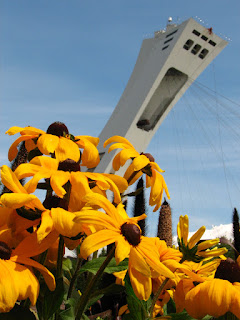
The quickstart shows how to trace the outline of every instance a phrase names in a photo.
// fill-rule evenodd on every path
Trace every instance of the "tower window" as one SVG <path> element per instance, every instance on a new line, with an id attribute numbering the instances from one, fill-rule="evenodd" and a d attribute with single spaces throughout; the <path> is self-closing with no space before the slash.
<path id="1" fill-rule="evenodd" d="M 216 46 L 216 43 L 214 41 L 210 40 L 209 39 L 209 44 L 213 45 L 211 46 Z"/>
<path id="2" fill-rule="evenodd" d="M 193 53 L 195 55 L 198 53 L 201 48 L 202 47 L 198 44 L 196 44 L 191 51 L 191 53 Z"/>
<path id="3" fill-rule="evenodd" d="M 200 32 L 198 32 L 198 31 L 194 29 L 194 30 L 191 32 L 197 36 L 200 36 Z"/>
<path id="4" fill-rule="evenodd" d="M 202 35 L 201 38 L 205 41 L 209 40 L 208 39 L 206 36 Z"/>
<path id="5" fill-rule="evenodd" d="M 208 53 L 209 51 L 206 49 L 204 49 L 200 52 L 199 57 L 202 59 L 204 59 Z"/>
<path id="6" fill-rule="evenodd" d="M 184 45 L 183 48 L 187 50 L 189 50 L 192 45 L 193 45 L 194 41 L 193 41 L 190 39 L 188 39 Z"/>
<path id="7" fill-rule="evenodd" d="M 169 42 L 173 39 L 173 37 L 171 38 L 167 39 L 169 40 L 164 41 L 164 45 L 165 44 Z"/>
<path id="8" fill-rule="evenodd" d="M 164 47 L 161 49 L 164 50 L 170 46 L 168 45 Z"/>
<path id="9" fill-rule="evenodd" d="M 177 29 L 175 30 L 167 35 L 166 34 L 166 38 L 169 37 L 174 34 L 179 30 Z"/>

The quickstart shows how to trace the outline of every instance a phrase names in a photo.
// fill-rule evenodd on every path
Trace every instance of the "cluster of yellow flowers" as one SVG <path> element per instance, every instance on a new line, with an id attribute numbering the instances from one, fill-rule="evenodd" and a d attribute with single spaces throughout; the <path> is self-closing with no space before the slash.
<path id="1" fill-rule="evenodd" d="M 19 143 L 24 141 L 29 157 L 29 162 L 20 164 L 14 172 L 6 165 L 1 166 L 1 182 L 9 190 L 0 196 L 0 312 L 9 312 L 17 302 L 29 298 L 32 305 L 36 304 L 40 290 L 38 270 L 42 275 L 49 289 L 55 291 L 56 281 L 62 274 L 62 260 L 65 246 L 71 250 L 80 246 L 80 257 L 87 260 L 92 253 L 108 245 L 113 244 L 110 259 L 114 256 L 117 264 L 128 258 L 128 269 L 115 273 L 117 283 L 123 284 L 127 272 L 136 297 L 141 300 L 153 299 L 147 315 L 150 319 L 163 315 L 163 307 L 172 298 L 176 304 L 176 311 L 180 312 L 185 309 L 193 317 L 200 319 L 207 315 L 218 317 L 229 311 L 240 319 L 240 282 L 214 276 L 219 266 L 228 262 L 224 256 L 226 249 L 217 247 L 219 239 L 199 242 L 205 230 L 201 227 L 188 241 L 188 216 L 180 217 L 178 227 L 178 248 L 168 248 L 165 242 L 156 237 L 144 237 L 137 221 L 147 218 L 145 214 L 135 217 L 129 217 L 122 202 L 122 194 L 144 173 L 146 177 L 146 186 L 151 188 L 149 203 L 155 211 L 159 209 L 164 191 L 169 199 L 168 190 L 160 168 L 149 154 L 139 154 L 130 142 L 119 136 L 110 137 L 103 146 L 110 144 L 109 152 L 115 149 L 121 149 L 113 159 L 113 170 L 118 171 L 128 160 L 132 160 L 123 177 L 113 174 L 97 173 L 87 169 L 96 168 L 100 160 L 97 148 L 100 139 L 88 136 L 74 136 L 68 133 L 68 129 L 63 123 L 55 122 L 49 126 L 47 132 L 31 127 L 12 127 L 7 132 L 10 136 L 20 132 L 20 137 L 10 146 L 8 157 L 11 162 L 17 155 Z M 88 296 L 84 291 L 75 318 L 80 319 L 86 307 Z M 34 193 L 38 189 L 46 190 L 45 200 L 41 201 Z M 129 312 L 128 307 L 124 306 L 120 312 Z M 113 196 L 112 202 L 107 198 L 110 192 Z M 27 183 L 19 182 L 27 177 Z M 45 252 L 45 259 L 40 259 Z"/>

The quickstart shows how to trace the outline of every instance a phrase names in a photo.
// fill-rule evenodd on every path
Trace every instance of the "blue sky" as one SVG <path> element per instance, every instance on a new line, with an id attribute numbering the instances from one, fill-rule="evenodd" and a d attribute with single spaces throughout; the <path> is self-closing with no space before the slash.
<path id="1" fill-rule="evenodd" d="M 0 164 L 8 164 L 7 151 L 14 138 L 4 135 L 5 131 L 13 125 L 24 126 L 30 125 L 46 130 L 49 124 L 55 121 L 64 121 L 73 135 L 84 134 L 98 136 L 117 104 L 131 74 L 144 38 L 153 36 L 154 31 L 165 28 L 168 17 L 172 16 L 175 22 L 198 16 L 203 20 L 206 27 L 213 27 L 213 31 L 221 36 L 231 38 L 229 44 L 197 80 L 200 84 L 189 89 L 166 119 L 153 139 L 148 149 L 155 157 L 156 161 L 165 171 L 164 176 L 170 190 L 174 229 L 180 214 L 188 214 L 190 218 L 190 229 L 194 230 L 204 224 L 209 228 L 213 225 L 230 223 L 233 206 L 239 208 L 240 194 L 239 178 L 240 172 L 238 133 L 240 66 L 239 62 L 240 44 L 240 4 L 238 0 L 183 1 L 137 0 L 119 1 L 41 0 L 37 1 L 25 0 L 1 0 L 0 5 L 0 22 L 1 46 L 0 61 L 1 67 L 0 88 L 0 141 L 1 145 Z M 157 214 L 149 210 L 148 230 L 153 236 L 156 230 Z"/>

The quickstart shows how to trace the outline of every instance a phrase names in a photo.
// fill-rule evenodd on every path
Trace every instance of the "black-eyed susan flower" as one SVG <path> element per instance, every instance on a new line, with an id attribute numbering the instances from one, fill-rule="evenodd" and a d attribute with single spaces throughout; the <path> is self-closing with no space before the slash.
<path id="1" fill-rule="evenodd" d="M 13 135 L 17 133 L 21 134 L 10 147 L 8 155 L 9 161 L 12 161 L 16 156 L 18 151 L 17 147 L 20 142 L 25 141 L 25 144 L 28 151 L 38 148 L 42 154 L 49 155 L 54 155 L 59 161 L 63 161 L 67 159 L 71 159 L 77 162 L 80 160 L 80 152 L 79 148 L 83 149 L 82 160 L 82 165 L 89 168 L 96 167 L 100 160 L 98 152 L 96 147 L 99 142 L 99 138 L 92 137 L 88 136 L 74 136 L 70 134 L 66 125 L 60 122 L 55 122 L 49 126 L 46 132 L 42 130 L 32 127 L 11 127 L 6 133 L 9 135 Z"/>
<path id="2" fill-rule="evenodd" d="M 211 257 L 218 257 L 225 254 L 228 250 L 225 248 L 220 248 L 218 249 L 214 248 L 210 251 L 209 249 L 217 245 L 221 241 L 217 238 L 215 239 L 202 241 L 201 243 L 198 243 L 206 230 L 205 226 L 202 226 L 199 230 L 195 232 L 188 241 L 189 227 L 189 220 L 187 215 L 179 217 L 179 222 L 177 226 L 177 230 L 178 238 L 179 249 L 183 254 L 183 260 L 188 260 L 196 262 L 202 261 L 200 260 Z"/>
<path id="3" fill-rule="evenodd" d="M 68 206 L 65 200 L 56 196 L 48 197 L 44 202 L 44 206 L 36 196 L 32 194 L 28 194 L 24 187 L 20 183 L 10 168 L 6 166 L 2 166 L 1 171 L 1 177 L 3 184 L 7 186 L 12 192 L 3 194 L 0 198 L 1 207 L 0 208 L 0 226 L 6 225 L 12 229 L 14 233 L 18 234 L 31 227 L 35 227 L 37 228 L 36 232 L 39 243 L 50 234 L 54 234 L 56 236 L 51 239 L 52 243 L 48 242 L 50 247 L 60 234 L 66 237 L 75 237 L 82 231 L 77 224 L 73 222 L 75 215 L 73 212 L 68 211 Z M 83 232 L 87 232 L 87 230 L 83 228 Z"/>
<path id="4" fill-rule="evenodd" d="M 36 156 L 28 163 L 19 165 L 14 172 L 17 178 L 20 180 L 27 177 L 33 177 L 24 186 L 28 193 L 33 193 L 36 189 L 38 184 L 41 179 L 49 179 L 51 188 L 61 198 L 67 193 L 63 186 L 69 181 L 71 185 L 70 206 L 70 210 L 72 202 L 78 202 L 77 210 L 80 210 L 83 197 L 90 191 L 98 192 L 106 196 L 106 190 L 111 190 L 114 195 L 114 202 L 118 204 L 121 200 L 120 193 L 124 192 L 127 189 L 128 185 L 127 181 L 122 177 L 116 175 L 85 172 L 80 172 L 80 164 L 70 159 L 60 162 L 56 159 L 43 156 Z"/>
<path id="5" fill-rule="evenodd" d="M 232 283 L 226 280 L 218 279 L 213 279 L 200 283 L 194 283 L 189 280 L 181 280 L 176 288 L 175 297 L 177 312 L 181 312 L 185 308 L 189 315 L 197 319 L 202 319 L 204 316 L 209 315 L 217 318 L 224 315 L 228 312 L 230 312 L 235 315 L 239 320 L 240 316 L 240 283 L 238 282 Z"/>
<path id="6" fill-rule="evenodd" d="M 87 202 L 85 206 L 102 208 L 107 213 L 87 208 L 76 214 L 75 223 L 88 224 L 100 227 L 100 230 L 88 236 L 81 245 L 80 252 L 81 256 L 85 259 L 93 252 L 111 243 L 115 243 L 116 247 L 115 252 L 115 258 L 117 263 L 128 257 L 129 261 L 128 271 L 133 289 L 136 295 L 139 299 L 148 300 L 152 290 L 151 278 L 152 270 L 159 275 L 161 274 L 167 277 L 173 278 L 174 276 L 172 272 L 160 262 L 158 251 L 156 247 L 154 238 L 148 238 L 141 235 L 141 231 L 137 223 L 140 220 L 146 217 L 145 213 L 139 217 L 129 218 L 121 203 L 116 208 L 104 197 L 98 194 L 92 194 L 86 197 Z"/>
<path id="7" fill-rule="evenodd" d="M 29 298 L 32 304 L 35 305 L 39 294 L 39 283 L 33 272 L 32 268 L 39 270 L 42 274 L 50 290 L 55 290 L 55 278 L 49 271 L 49 270 L 39 263 L 31 259 L 31 257 L 46 250 L 45 243 L 40 247 L 35 238 L 33 233 L 27 237 L 14 249 L 11 248 L 6 241 L 0 241 L 0 312 L 8 312 L 13 308 L 17 300 L 24 300 Z M 34 252 L 32 249 L 34 246 Z"/>
<path id="8" fill-rule="evenodd" d="M 170 197 L 166 183 L 163 177 L 159 172 L 165 172 L 155 162 L 153 157 L 149 154 L 142 154 L 138 153 L 130 142 L 126 138 L 119 136 L 113 136 L 105 141 L 104 147 L 113 142 L 117 142 L 112 144 L 109 148 L 108 152 L 118 148 L 122 149 L 114 158 L 112 164 L 114 170 L 118 171 L 120 167 L 124 166 L 127 160 L 131 159 L 132 162 L 127 169 L 123 177 L 129 182 L 129 185 L 133 184 L 144 172 L 146 175 L 146 188 L 151 187 L 149 202 L 150 205 L 155 207 L 153 211 L 157 211 L 161 204 L 162 196 L 164 190 L 169 200 Z"/>

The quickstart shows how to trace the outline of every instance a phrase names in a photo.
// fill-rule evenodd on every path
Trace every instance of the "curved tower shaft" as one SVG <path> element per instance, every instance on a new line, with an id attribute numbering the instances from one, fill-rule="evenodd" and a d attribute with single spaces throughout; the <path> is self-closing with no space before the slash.
<path id="1" fill-rule="evenodd" d="M 122 95 L 115 109 L 100 135 L 99 149 L 101 160 L 97 168 L 99 172 L 113 173 L 111 166 L 112 159 L 115 153 L 111 152 L 109 155 L 102 145 L 106 139 L 114 135 L 119 135 L 128 139 L 139 152 L 144 152 L 159 127 L 169 112 L 187 89 L 193 82 L 222 50 L 228 42 L 213 33 L 211 28 L 208 29 L 198 23 L 194 19 L 190 18 L 179 25 L 173 24 L 168 24 L 166 30 L 157 31 L 153 38 L 143 40 L 140 52 L 132 74 Z"/>

